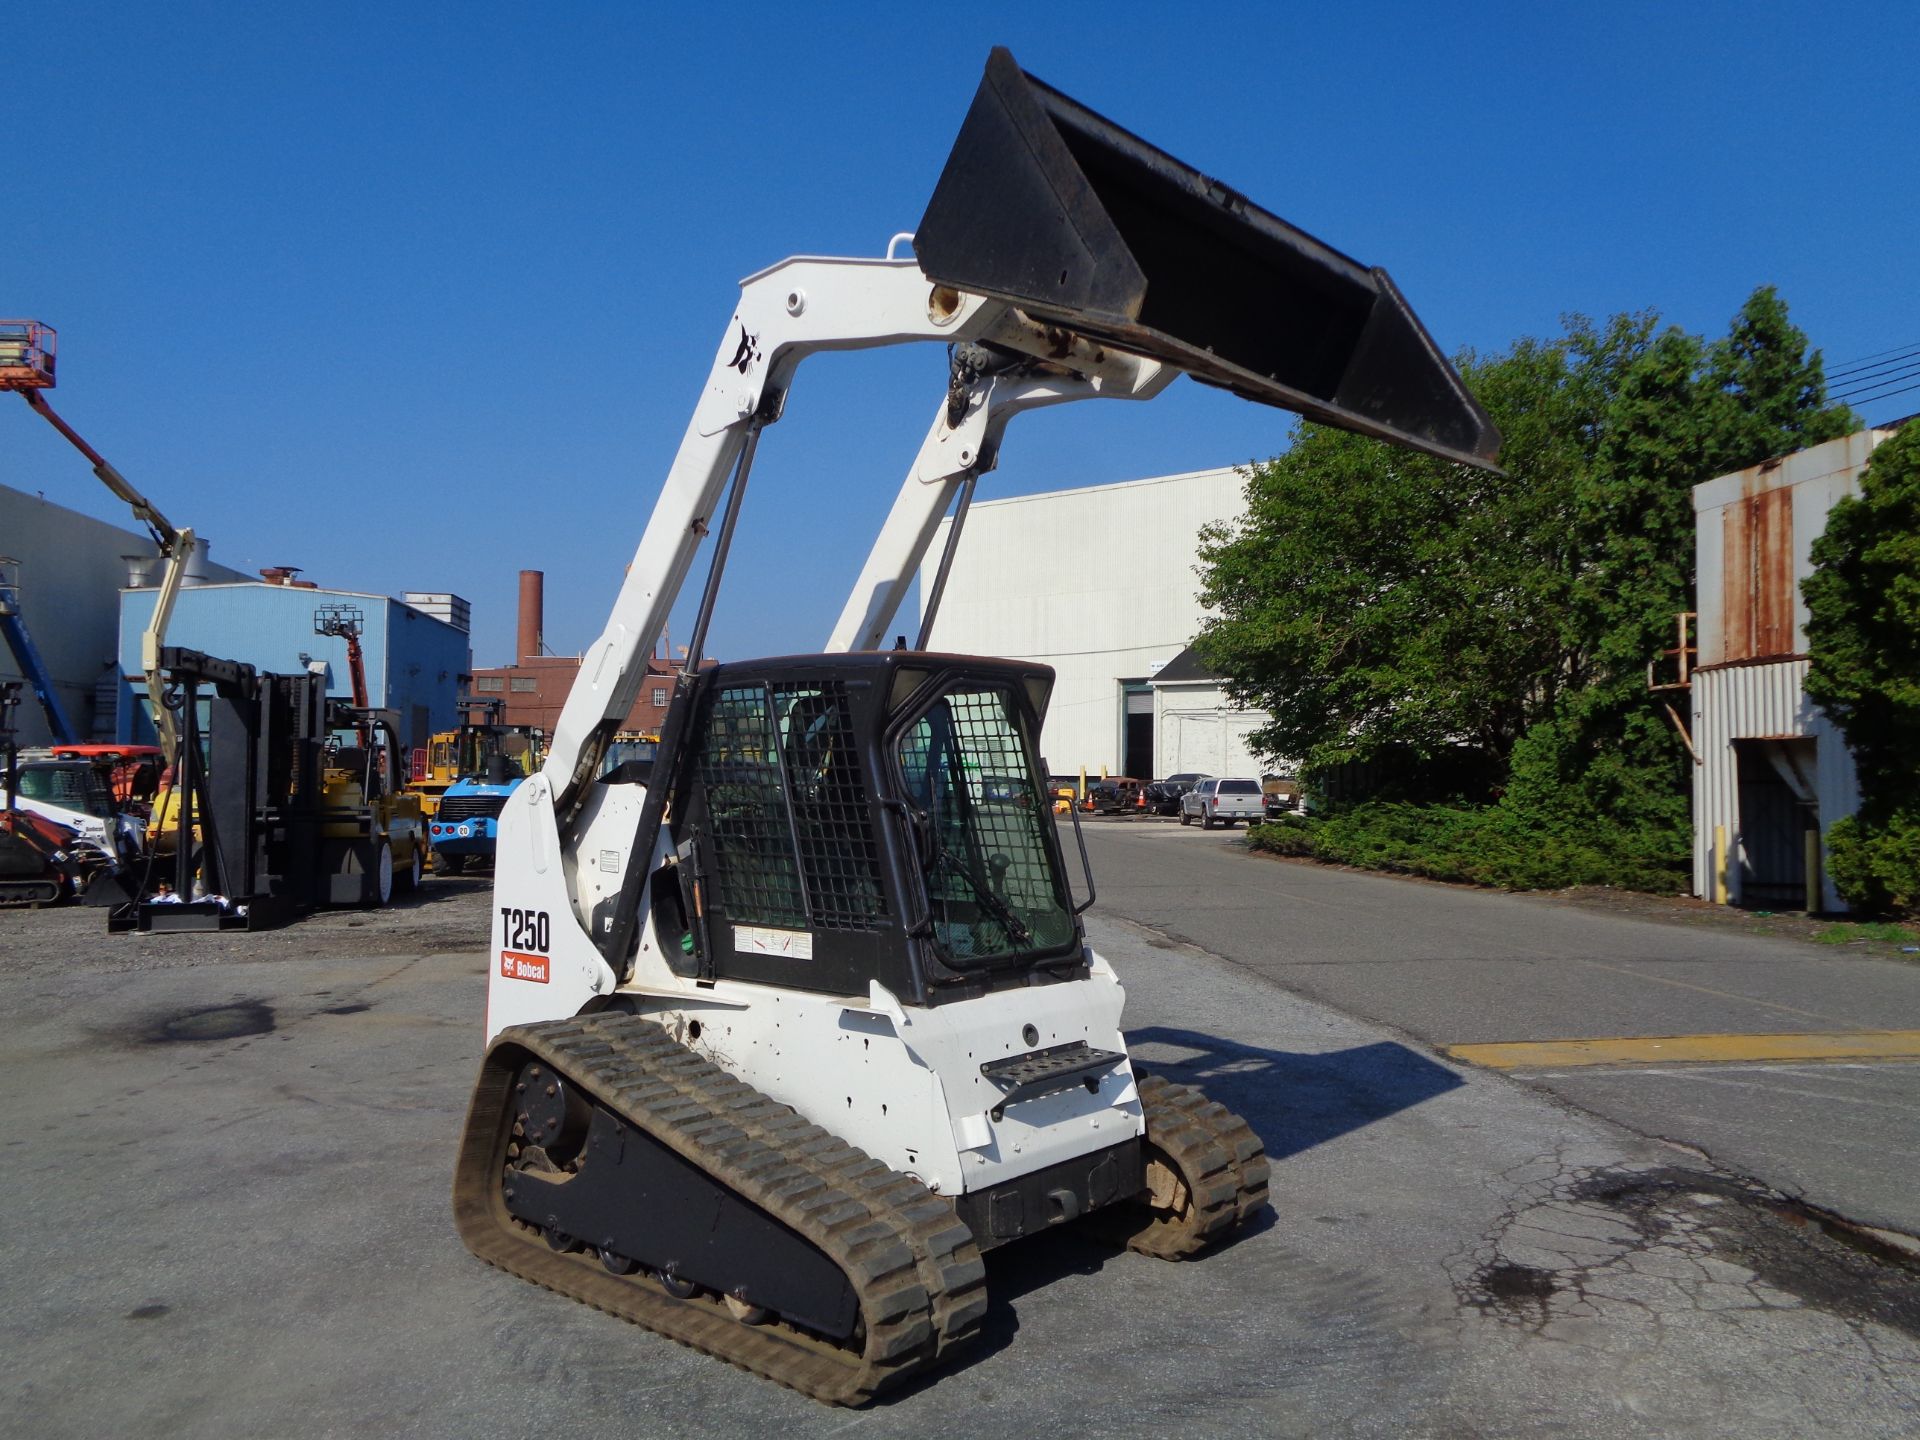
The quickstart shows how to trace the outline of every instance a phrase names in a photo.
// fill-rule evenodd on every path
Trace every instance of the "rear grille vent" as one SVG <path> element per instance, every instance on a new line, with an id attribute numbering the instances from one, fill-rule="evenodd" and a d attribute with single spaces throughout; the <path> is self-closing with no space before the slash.
<path id="1" fill-rule="evenodd" d="M 501 813 L 506 800 L 506 796 L 465 796 L 447 795 L 442 799 L 435 818 L 442 822 L 457 822 L 496 817 Z"/>

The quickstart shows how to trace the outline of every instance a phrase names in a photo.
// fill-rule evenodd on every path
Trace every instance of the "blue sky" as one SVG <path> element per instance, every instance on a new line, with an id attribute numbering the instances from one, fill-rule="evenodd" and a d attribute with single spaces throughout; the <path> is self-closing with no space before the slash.
<path id="1" fill-rule="evenodd" d="M 1776 283 L 1830 365 L 1920 342 L 1913 143 L 1920 134 L 1920 8 L 1909 5 L 1230 5 L 709 7 L 698 14 L 636 4 L 79 4 L 10 7 L 0 22 L 9 104 L 0 314 L 45 319 L 61 330 L 60 410 L 171 517 L 212 537 L 216 559 L 243 568 L 296 563 L 319 583 L 381 591 L 453 589 L 473 600 L 476 660 L 509 657 L 517 569 L 546 570 L 548 643 L 572 653 L 597 635 L 726 324 L 738 278 L 790 253 L 875 254 L 918 219 L 993 43 L 1006 43 L 1026 69 L 1357 258 L 1389 269 L 1444 349 L 1500 350 L 1521 334 L 1552 334 L 1562 313 L 1651 308 L 1684 327 L 1717 335 L 1754 285 Z M 711 646 L 730 658 L 819 647 L 943 391 L 944 357 L 931 346 L 811 361 L 762 449 Z M 1183 382 L 1153 405 L 1070 407 L 1017 420 L 984 497 L 1244 462 L 1283 449 L 1291 417 Z M 0 406 L 0 481 L 118 522 L 124 514 L 48 426 L 12 401 Z M 1918 392 L 1866 408 L 1871 420 L 1920 409 Z"/>

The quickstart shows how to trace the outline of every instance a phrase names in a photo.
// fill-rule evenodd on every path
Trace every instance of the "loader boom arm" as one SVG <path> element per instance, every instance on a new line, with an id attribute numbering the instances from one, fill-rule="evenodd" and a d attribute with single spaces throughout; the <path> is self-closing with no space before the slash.
<path id="1" fill-rule="evenodd" d="M 603 746 L 627 715 L 645 678 L 645 658 L 653 653 L 750 434 L 778 418 L 799 363 L 810 354 L 932 340 L 961 343 L 976 340 L 1007 317 L 1008 306 L 931 287 L 914 261 L 796 257 L 748 278 L 604 631 L 586 652 L 551 739 L 546 764 L 562 814 L 595 774 Z"/>
<path id="2" fill-rule="evenodd" d="M 616 898 L 575 907 L 616 974 L 624 963 L 686 720 L 679 702 L 669 714 L 646 803 L 628 835 L 604 830 L 593 790 L 607 746 L 631 708 L 702 541 L 718 522 L 713 564 L 694 629 L 691 664 L 697 665 L 760 431 L 780 418 L 799 363 L 811 353 L 933 341 L 949 346 L 949 390 L 827 643 L 834 652 L 881 647 L 946 512 L 959 500 L 947 553 L 927 600 L 923 643 L 975 480 L 994 465 L 1006 423 L 1022 410 L 1092 398 L 1152 398 L 1182 372 L 1257 400 L 1450 461 L 1491 466 L 1499 436 L 1382 270 L 1362 266 L 1036 81 L 997 49 L 905 260 L 795 257 L 748 277 L 604 630 L 586 651 L 553 734 L 537 796 L 550 805 L 562 849 L 634 856 Z"/>

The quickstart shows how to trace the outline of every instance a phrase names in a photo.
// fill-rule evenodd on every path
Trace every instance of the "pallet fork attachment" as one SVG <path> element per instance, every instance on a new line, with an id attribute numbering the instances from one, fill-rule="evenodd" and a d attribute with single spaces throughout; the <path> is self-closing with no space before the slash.
<path id="1" fill-rule="evenodd" d="M 913 241 L 922 269 L 937 284 L 1006 301 L 1032 317 L 1181 369 L 1196 379 L 1327 424 L 1458 462 L 1492 468 L 1500 436 L 1382 268 L 1361 265 L 1022 71 L 1006 48 L 996 48 Z"/>

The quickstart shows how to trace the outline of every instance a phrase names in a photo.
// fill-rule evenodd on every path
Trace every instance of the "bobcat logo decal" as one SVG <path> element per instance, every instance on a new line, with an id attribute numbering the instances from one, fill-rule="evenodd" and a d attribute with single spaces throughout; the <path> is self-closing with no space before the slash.
<path id="1" fill-rule="evenodd" d="M 742 323 L 739 343 L 734 356 L 726 363 L 732 368 L 736 369 L 744 376 L 763 356 L 758 346 L 757 337 L 749 335 Z"/>

